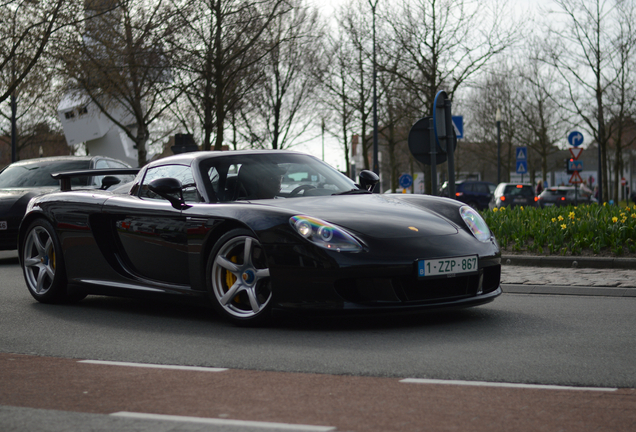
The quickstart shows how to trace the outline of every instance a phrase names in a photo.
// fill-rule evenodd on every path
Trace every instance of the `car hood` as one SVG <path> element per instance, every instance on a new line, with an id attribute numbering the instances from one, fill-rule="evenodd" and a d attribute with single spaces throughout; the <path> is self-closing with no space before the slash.
<path id="1" fill-rule="evenodd" d="M 48 193 L 59 190 L 59 186 L 49 186 L 49 187 L 15 188 L 8 188 L 0 189 L 0 200 L 7 200 L 16 199 L 24 195 L 29 194 L 33 196 L 41 194 Z"/>
<path id="2" fill-rule="evenodd" d="M 0 189 L 0 205 L 4 206 L 10 206 L 14 203 L 22 199 L 26 199 L 27 201 L 34 196 L 59 190 L 59 187 L 38 187 L 36 188 L 10 188 Z"/>
<path id="3" fill-rule="evenodd" d="M 405 238 L 439 236 L 457 234 L 457 228 L 448 220 L 436 214 L 393 197 L 377 194 L 363 194 L 359 195 L 349 195 L 318 197 L 306 197 L 287 199 L 268 200 L 266 204 L 288 210 L 300 215 L 312 216 L 337 225 L 352 231 L 378 238 Z"/>

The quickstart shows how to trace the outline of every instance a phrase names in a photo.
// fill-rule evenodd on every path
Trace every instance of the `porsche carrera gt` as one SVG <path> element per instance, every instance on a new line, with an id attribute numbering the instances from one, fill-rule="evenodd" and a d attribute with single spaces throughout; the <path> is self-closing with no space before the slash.
<path id="1" fill-rule="evenodd" d="M 238 325 L 258 325 L 268 321 L 275 311 L 334 313 L 400 313 L 439 308 L 475 306 L 488 303 L 500 295 L 501 254 L 495 238 L 477 211 L 453 199 L 423 195 L 371 193 L 379 178 L 371 171 L 362 171 L 359 185 L 327 164 L 312 156 L 289 151 L 190 152 L 157 160 L 143 167 L 132 182 L 113 191 L 72 189 L 70 180 L 83 172 L 65 172 L 53 174 L 62 184 L 61 191 L 32 198 L 19 230 L 19 255 L 28 291 L 38 301 L 46 303 L 74 302 L 90 295 L 141 296 L 183 296 L 209 300 L 221 315 Z M 94 175 L 118 174 L 119 170 L 104 170 Z"/>

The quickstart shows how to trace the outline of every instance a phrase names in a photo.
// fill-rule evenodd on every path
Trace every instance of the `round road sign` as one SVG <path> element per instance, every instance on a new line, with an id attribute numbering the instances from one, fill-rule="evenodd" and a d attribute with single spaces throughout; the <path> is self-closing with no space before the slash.
<path id="1" fill-rule="evenodd" d="M 569 144 L 573 146 L 573 147 L 577 147 L 583 143 L 583 134 L 577 131 L 574 131 L 569 134 L 567 139 Z"/>

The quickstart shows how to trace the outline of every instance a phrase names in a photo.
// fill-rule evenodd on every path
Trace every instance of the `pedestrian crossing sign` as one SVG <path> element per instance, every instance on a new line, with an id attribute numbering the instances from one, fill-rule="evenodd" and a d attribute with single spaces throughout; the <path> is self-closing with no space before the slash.
<path id="1" fill-rule="evenodd" d="M 517 147 L 516 150 L 516 160 L 519 161 L 527 161 L 527 147 Z"/>
<path id="2" fill-rule="evenodd" d="M 528 172 L 527 165 L 527 161 L 523 160 L 517 160 L 516 163 L 516 173 L 519 174 L 525 174 Z"/>

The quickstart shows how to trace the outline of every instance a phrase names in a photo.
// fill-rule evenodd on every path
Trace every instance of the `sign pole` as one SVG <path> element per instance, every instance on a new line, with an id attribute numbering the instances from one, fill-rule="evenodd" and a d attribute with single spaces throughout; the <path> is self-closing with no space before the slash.
<path id="1" fill-rule="evenodd" d="M 579 205 L 578 204 L 578 183 L 575 183 L 575 206 Z"/>
<path id="2" fill-rule="evenodd" d="M 429 128 L 431 144 L 430 152 L 431 166 L 431 192 L 433 195 L 437 195 L 437 187 L 436 154 L 436 145 L 434 127 L 434 121 L 432 116 L 429 121 Z"/>
<path id="3" fill-rule="evenodd" d="M 454 139 L 453 128 L 451 110 L 452 103 L 449 99 L 445 99 L 444 107 L 445 111 L 445 117 L 446 145 L 448 164 L 448 183 L 449 197 L 456 200 L 455 193 L 455 181 L 454 150 L 455 144 Z"/>

